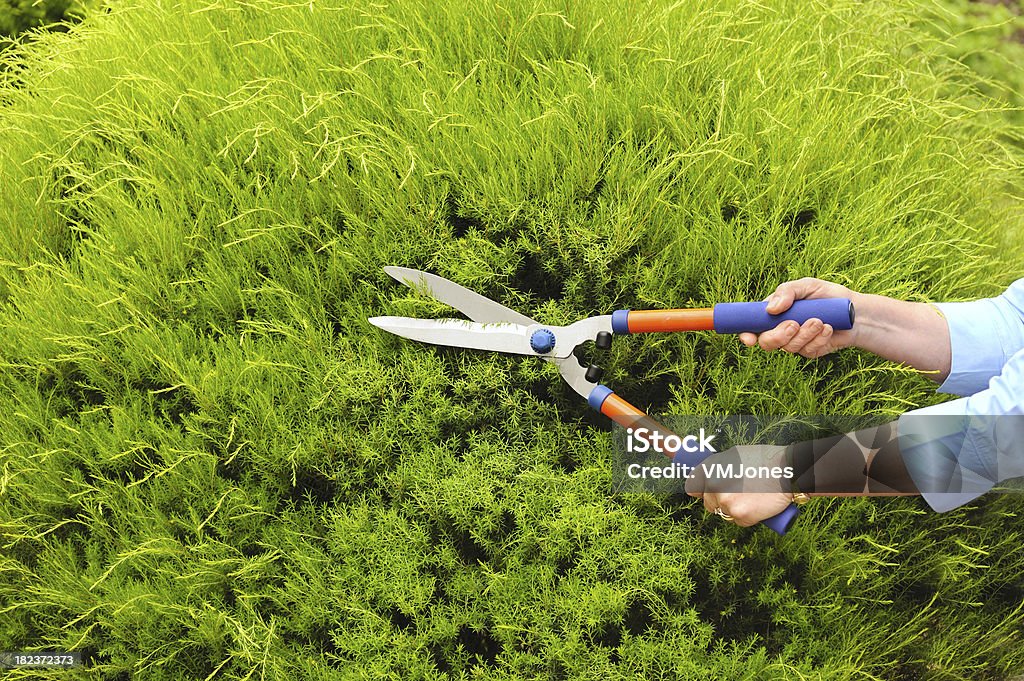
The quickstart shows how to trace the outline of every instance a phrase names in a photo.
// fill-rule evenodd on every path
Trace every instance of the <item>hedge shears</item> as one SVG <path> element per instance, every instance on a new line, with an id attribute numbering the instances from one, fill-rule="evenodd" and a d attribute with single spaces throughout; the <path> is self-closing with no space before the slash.
<path id="1" fill-rule="evenodd" d="M 593 341 L 598 349 L 609 350 L 614 335 L 659 332 L 714 331 L 723 335 L 745 332 L 761 333 L 789 320 L 801 323 L 816 318 L 838 330 L 851 329 L 854 321 L 854 309 L 850 299 L 838 298 L 798 300 L 783 314 L 767 314 L 765 302 L 741 302 L 719 303 L 710 308 L 647 310 L 616 310 L 612 314 L 590 317 L 565 326 L 542 324 L 493 300 L 437 275 L 404 267 L 388 266 L 384 271 L 398 281 L 458 310 L 471 320 L 449 319 L 425 319 L 389 316 L 372 317 L 368 321 L 379 328 L 403 337 L 432 344 L 539 357 L 556 365 L 563 379 L 594 409 L 625 428 L 647 428 L 651 432 L 671 432 L 599 382 L 603 371 L 594 363 L 585 369 L 573 353 L 582 344 Z M 793 503 L 778 515 L 761 522 L 783 535 L 799 511 Z M 673 454 L 673 462 L 697 467 L 707 454 L 680 451 Z"/>

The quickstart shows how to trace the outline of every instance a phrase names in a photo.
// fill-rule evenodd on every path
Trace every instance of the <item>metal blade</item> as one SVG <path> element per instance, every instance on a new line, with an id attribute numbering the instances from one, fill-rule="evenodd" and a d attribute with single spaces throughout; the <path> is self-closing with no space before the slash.
<path id="1" fill-rule="evenodd" d="M 497 323 L 508 322 L 528 326 L 537 322 L 480 294 L 439 276 L 418 270 L 395 266 L 386 266 L 384 271 L 398 281 L 416 290 L 423 290 L 436 299 L 455 308 L 474 321 L 484 323 Z"/>
<path id="2" fill-rule="evenodd" d="M 428 320 L 405 317 L 383 316 L 370 318 L 369 322 L 382 329 L 403 337 L 434 344 L 526 355 L 537 355 L 530 346 L 529 337 L 525 326 L 514 324 L 486 324 L 452 319 Z"/>
<path id="3" fill-rule="evenodd" d="M 582 397 L 586 400 L 597 383 L 589 382 L 586 378 L 586 369 L 582 367 L 574 356 L 562 359 L 555 359 L 549 360 L 556 364 L 562 377 L 570 387 Z"/>

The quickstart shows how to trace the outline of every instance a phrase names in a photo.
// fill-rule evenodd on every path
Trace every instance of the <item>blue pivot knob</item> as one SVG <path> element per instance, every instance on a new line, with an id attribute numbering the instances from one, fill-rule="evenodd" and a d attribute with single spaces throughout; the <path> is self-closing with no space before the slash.
<path id="1" fill-rule="evenodd" d="M 538 329 L 532 333 L 530 340 L 530 345 L 533 350 L 539 354 L 548 353 L 554 348 L 556 341 L 554 333 L 547 329 Z"/>

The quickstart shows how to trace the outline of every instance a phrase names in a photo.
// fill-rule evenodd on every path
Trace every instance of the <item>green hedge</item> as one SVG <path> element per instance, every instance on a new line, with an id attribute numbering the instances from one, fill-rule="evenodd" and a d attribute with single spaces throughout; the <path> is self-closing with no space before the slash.
<path id="1" fill-rule="evenodd" d="M 76 0 L 0 0 L 0 51 L 12 45 L 12 40 L 30 29 L 51 27 L 69 22 L 80 21 L 85 14 L 88 1 Z"/>
<path id="2" fill-rule="evenodd" d="M 1024 123 L 1024 0 L 1003 0 L 999 2 L 980 2 L 965 0 L 941 0 L 932 19 L 943 42 L 937 53 L 966 65 L 978 79 L 969 85 L 1002 102 L 1006 107 L 1003 112 L 1009 124 L 1019 130 Z M 1019 137 L 1014 142 L 1021 145 Z"/>
<path id="3" fill-rule="evenodd" d="M 92 678 L 194 679 L 460 678 L 997 679 L 1024 668 L 1024 545 L 1018 498 L 998 497 L 940 516 L 915 500 L 817 501 L 786 538 L 725 525 L 686 499 L 609 496 L 610 428 L 536 360 L 426 347 L 378 332 L 365 319 L 376 314 L 435 316 L 445 311 L 391 281 L 380 268 L 392 263 L 435 271 L 552 324 L 621 307 L 685 306 L 764 297 L 781 280 L 813 273 L 867 291 L 916 299 L 963 299 L 996 293 L 1021 271 L 1020 252 L 998 247 L 1020 223 L 1020 201 L 1012 195 L 1022 167 L 992 106 L 920 24 L 925 8 L 913 3 L 700 1 L 615 4 L 520 0 L 505 2 L 283 3 L 127 1 L 69 34 L 50 34 L 19 51 L 20 75 L 0 92 L 0 650 L 71 648 L 88 656 Z M 938 399 L 926 379 L 855 351 L 816 361 L 746 350 L 733 338 L 682 334 L 618 341 L 605 379 L 629 399 L 656 412 L 843 412 L 893 415 Z"/>

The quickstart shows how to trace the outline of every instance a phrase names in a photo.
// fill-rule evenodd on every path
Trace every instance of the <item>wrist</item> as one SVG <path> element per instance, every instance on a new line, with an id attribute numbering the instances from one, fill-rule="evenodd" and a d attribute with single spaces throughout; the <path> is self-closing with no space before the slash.
<path id="1" fill-rule="evenodd" d="M 869 349 L 873 345 L 872 338 L 877 336 L 879 332 L 884 332 L 885 306 L 892 300 L 883 296 L 855 292 L 851 291 L 850 298 L 855 310 L 855 318 L 853 326 L 848 333 L 847 340 L 843 343 L 843 347 L 855 347 L 861 349 Z"/>
<path id="2" fill-rule="evenodd" d="M 792 501 L 799 504 L 806 503 L 809 493 L 814 490 L 814 470 L 815 458 L 813 448 L 813 441 L 804 441 L 786 446 L 783 453 L 785 461 L 791 475 L 788 492 Z"/>

